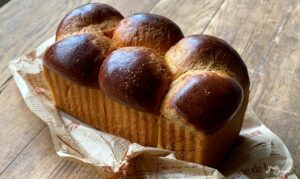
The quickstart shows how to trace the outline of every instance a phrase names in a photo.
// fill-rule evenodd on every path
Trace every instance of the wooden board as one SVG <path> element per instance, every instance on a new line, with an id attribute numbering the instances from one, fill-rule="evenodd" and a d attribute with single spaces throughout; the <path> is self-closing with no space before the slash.
<path id="1" fill-rule="evenodd" d="M 135 12 L 145 12 L 149 11 L 166 16 L 178 23 L 186 35 L 194 34 L 202 32 L 220 37 L 226 40 L 238 50 L 248 66 L 251 79 L 251 104 L 264 122 L 284 140 L 294 157 L 296 173 L 300 175 L 300 139 L 295 138 L 299 133 L 298 129 L 300 125 L 299 120 L 300 103 L 298 99 L 300 90 L 299 81 L 300 72 L 299 61 L 300 38 L 299 33 L 299 2 L 293 0 L 285 1 L 258 1 L 254 3 L 250 0 L 241 1 L 235 0 L 225 1 L 221 0 L 213 1 L 206 0 L 174 1 L 170 0 L 132 1 L 105 0 L 100 2 L 106 2 L 117 8 L 125 15 Z M 23 2 L 19 0 L 13 0 L 8 4 L 0 9 L 0 99 L 0 127 L 5 126 L 6 130 L 0 131 L 0 150 L 5 149 L 3 154 L 0 154 L 0 177 L 10 178 L 14 177 L 37 178 L 91 178 L 95 177 L 93 170 L 65 159 L 58 158 L 54 151 L 47 128 L 27 109 L 6 67 L 8 61 L 33 48 L 53 34 L 60 18 L 70 9 L 85 1 L 71 1 L 64 4 L 57 0 L 45 4 L 40 0 Z M 11 142 L 11 138 L 1 137 L 9 134 L 18 136 L 19 140 Z M 11 31 L 9 38 L 4 38 Z M 29 19 L 34 19 L 31 23 Z M 15 128 L 15 124 L 20 124 Z M 46 155 L 45 159 L 41 156 Z M 24 175 L 25 170 L 28 174 Z M 3 160 L 5 164 L 1 165 Z"/>
<path id="2" fill-rule="evenodd" d="M 40 0 L 28 0 L 24 1 L 20 0 L 12 0 L 0 9 L 0 41 L 1 45 L 0 52 L 0 72 L 1 76 L 0 81 L 0 87 L 11 78 L 11 75 L 7 69 L 7 65 L 8 61 L 22 55 L 26 52 L 33 49 L 38 45 L 42 43 L 45 39 L 49 38 L 54 34 L 60 19 L 71 9 L 81 4 L 89 2 L 86 0 L 81 0 L 71 1 L 71 0 L 63 2 L 57 0 L 53 0 L 45 2 Z"/>
<path id="3" fill-rule="evenodd" d="M 1 174 L 24 149 L 41 131 L 45 127 L 44 123 L 28 110 L 15 84 L 7 67 L 8 61 L 19 56 L 35 47 L 45 40 L 53 35 L 60 18 L 71 9 L 88 1 L 70 1 L 67 3 L 57 3 L 60 1 L 50 1 L 46 3 L 40 0 L 28 1 L 15 0 L 10 2 L 0 9 L 0 20 L 1 24 L 0 33 L 0 41 L 1 45 L 0 52 L 0 127 L 0 172 Z"/>
<path id="4" fill-rule="evenodd" d="M 293 157 L 296 171 L 299 177 L 300 175 L 300 100 L 300 43 L 300 10 L 300 3 L 298 2 L 290 11 L 286 19 L 285 24 L 280 27 L 278 34 L 273 41 L 269 51 L 265 57 L 267 59 L 256 76 L 252 89 L 252 103 L 255 110 L 267 126 L 273 130 L 286 144 Z"/>
<path id="5" fill-rule="evenodd" d="M 72 161 L 68 159 L 63 159 L 58 156 L 55 152 L 54 147 L 52 143 L 48 128 L 46 126 L 42 131 L 24 150 L 18 157 L 10 166 L 9 168 L 2 173 L 1 177 L 6 178 L 53 178 L 96 178 L 97 176 L 96 172 L 91 168 L 89 166 Z"/>
<path id="6" fill-rule="evenodd" d="M 299 130 L 300 126 L 299 118 L 300 114 L 300 103 L 299 99 L 300 91 L 299 78 L 300 74 L 299 65 L 299 47 L 300 43 L 299 30 L 299 1 L 261 1 L 253 3 L 251 0 L 241 2 L 237 0 L 232 0 L 224 3 L 217 14 L 203 33 L 209 34 L 223 38 L 237 49 L 246 63 L 248 68 L 251 81 L 250 101 L 250 105 L 265 124 L 279 136 L 285 143 L 289 149 L 294 159 L 295 167 L 298 177 L 300 174 L 300 156 L 299 152 L 300 142 L 300 137 L 295 141 L 295 136 L 300 136 Z"/>
<path id="7" fill-rule="evenodd" d="M 168 0 L 161 0 L 153 9 L 151 12 L 165 16 L 169 18 L 178 24 L 182 31 L 184 32 L 185 36 L 195 34 L 201 34 L 208 25 L 213 18 L 217 13 L 224 2 L 224 0 L 206 1 L 208 0 L 188 0 L 190 1 L 182 0 L 178 0 L 174 1 Z"/>
<path id="8" fill-rule="evenodd" d="M 0 108 L 0 150 L 1 148 L 0 157 L 0 173 L 5 170 L 6 167 L 21 153 L 31 140 L 33 140 L 45 126 L 45 124 L 39 119 L 30 112 L 19 93 L 19 91 L 14 83 L 15 82 L 10 82 L 8 86 L 4 92 L 0 96 L 0 100 L 2 104 Z M 5 105 L 2 103 L 5 102 Z"/>

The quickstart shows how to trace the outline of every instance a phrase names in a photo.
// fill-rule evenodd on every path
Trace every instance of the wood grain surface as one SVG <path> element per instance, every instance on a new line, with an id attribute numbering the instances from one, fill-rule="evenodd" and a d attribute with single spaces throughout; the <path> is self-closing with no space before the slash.
<path id="1" fill-rule="evenodd" d="M 125 15 L 137 12 L 151 12 L 167 16 L 178 24 L 186 35 L 201 33 L 212 35 L 222 38 L 231 44 L 241 55 L 248 67 L 251 80 L 251 93 L 250 104 L 264 123 L 284 141 L 289 149 L 294 159 L 296 174 L 300 177 L 300 117 L 300 3 L 296 0 L 279 1 L 263 0 L 259 1 L 246 0 L 242 1 L 234 0 L 181 0 L 177 1 L 167 0 L 152 0 L 148 1 L 128 0 L 102 0 L 117 8 Z M 69 10 L 81 4 L 87 3 L 89 0 L 66 1 L 53 0 L 45 2 L 41 0 L 12 0 L 0 9 L 0 152 L 0 178 L 96 178 L 95 172 L 87 166 L 65 159 L 59 158 L 55 153 L 48 129 L 43 122 L 28 110 L 7 68 L 7 63 L 11 60 L 34 48 L 39 44 L 53 35 L 60 20 Z"/>
<path id="2" fill-rule="evenodd" d="M 300 35 L 299 31 L 300 23 L 299 19 L 300 1 L 255 1 L 256 3 L 250 0 L 241 2 L 237 0 L 232 0 L 224 3 L 217 14 L 204 33 L 214 35 L 223 38 L 237 49 L 246 63 L 248 68 L 251 82 L 250 97 L 250 105 L 258 115 L 262 121 L 284 141 L 292 155 L 294 162 L 296 174 L 300 176 L 300 130 L 300 103 L 299 99 L 300 91 L 300 87 L 299 83 L 300 77 L 299 57 Z"/>
<path id="3" fill-rule="evenodd" d="M 252 103 L 256 112 L 261 118 L 263 122 L 279 136 L 283 139 L 292 155 L 295 163 L 295 168 L 298 178 L 300 175 L 300 4 L 298 0 L 298 3 L 290 6 L 288 9 L 289 12 L 284 20 L 278 29 L 278 33 L 273 40 L 269 50 L 266 54 L 264 63 L 260 66 L 261 70 L 257 72 L 252 87 Z"/>

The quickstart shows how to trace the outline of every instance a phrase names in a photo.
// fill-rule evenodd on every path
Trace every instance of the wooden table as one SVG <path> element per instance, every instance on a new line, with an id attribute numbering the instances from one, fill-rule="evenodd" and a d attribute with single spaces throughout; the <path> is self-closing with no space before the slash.
<path id="1" fill-rule="evenodd" d="M 241 55 L 247 64 L 251 80 L 251 91 L 250 104 L 263 122 L 285 142 L 294 159 L 296 174 L 300 177 L 300 2 L 296 0 L 275 1 L 269 0 L 213 0 L 152 0 L 148 1 L 132 0 L 101 0 L 119 9 L 125 15 L 135 12 L 150 12 L 164 15 L 175 21 L 182 29 L 186 35 L 201 33 L 213 35 L 224 39 L 232 45 Z M 78 5 L 90 2 L 89 0 L 53 0 L 49 1 L 39 0 L 12 0 L 0 9 L 0 178 L 96 178 L 95 172 L 87 166 L 73 162 L 69 160 L 60 158 L 55 153 L 48 129 L 44 123 L 28 110 L 17 88 L 7 67 L 7 63 L 11 60 L 34 48 L 55 33 L 56 28 L 61 18 L 70 10 Z"/>

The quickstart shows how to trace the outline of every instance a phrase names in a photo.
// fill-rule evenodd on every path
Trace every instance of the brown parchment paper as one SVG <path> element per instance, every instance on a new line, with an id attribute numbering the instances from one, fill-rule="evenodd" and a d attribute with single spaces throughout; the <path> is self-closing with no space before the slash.
<path id="1" fill-rule="evenodd" d="M 29 109 L 48 125 L 57 154 L 62 157 L 66 157 L 78 160 L 87 164 L 95 169 L 101 178 L 162 178 L 166 179 L 177 178 L 262 178 L 298 178 L 293 172 L 293 161 L 289 152 L 282 140 L 265 127 L 249 106 L 246 115 L 244 124 L 239 138 L 235 143 L 231 150 L 225 157 L 217 169 L 212 168 L 201 165 L 178 160 L 176 159 L 171 151 L 148 147 L 145 147 L 135 143 L 131 143 L 125 139 L 108 134 L 95 129 L 83 123 L 71 116 L 56 108 L 52 100 L 43 75 L 42 59 L 44 52 L 50 45 L 54 43 L 54 36 L 31 52 L 10 62 L 9 68 L 20 91 Z"/>

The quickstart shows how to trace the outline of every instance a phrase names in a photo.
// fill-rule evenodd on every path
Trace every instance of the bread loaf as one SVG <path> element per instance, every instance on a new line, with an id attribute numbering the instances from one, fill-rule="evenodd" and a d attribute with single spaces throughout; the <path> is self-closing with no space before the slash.
<path id="1" fill-rule="evenodd" d="M 119 12 L 109 5 L 93 3 L 81 6 L 73 10 L 61 21 L 56 34 L 56 41 L 46 52 L 43 60 L 45 76 L 57 107 L 69 113 L 84 122 L 102 131 L 110 133 L 144 145 L 172 150 L 179 159 L 185 160 L 215 167 L 230 147 L 240 132 L 248 102 L 249 92 L 249 79 L 246 66 L 236 51 L 228 44 L 222 40 L 215 37 L 204 35 L 195 35 L 184 37 L 180 29 L 175 23 L 163 16 L 147 13 L 134 14 L 124 18 Z"/>

